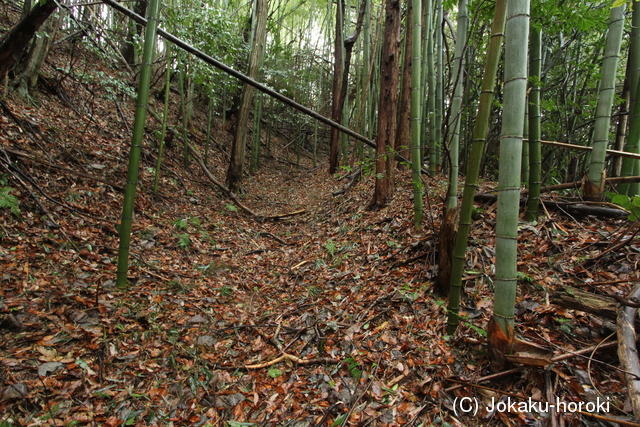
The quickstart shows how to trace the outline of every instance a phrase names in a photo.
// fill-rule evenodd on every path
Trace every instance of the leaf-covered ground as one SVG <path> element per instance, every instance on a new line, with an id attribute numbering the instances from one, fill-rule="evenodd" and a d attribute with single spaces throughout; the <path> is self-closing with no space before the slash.
<path id="1" fill-rule="evenodd" d="M 244 203 L 263 217 L 289 213 L 296 215 L 267 220 L 245 216 L 219 193 L 193 161 L 185 171 L 179 140 L 168 147 L 158 195 L 151 193 L 157 149 L 154 139 L 159 124 L 150 118 L 144 145 L 131 248 L 130 289 L 115 289 L 117 235 L 127 163 L 133 104 L 109 78 L 116 73 L 81 48 L 75 51 L 70 75 L 67 44 L 60 44 L 49 59 L 37 98 L 27 102 L 10 97 L 3 99 L 0 114 L 0 181 L 5 207 L 0 209 L 0 307 L 4 329 L 0 330 L 0 420 L 6 425 L 308 426 L 485 425 L 603 425 L 596 417 L 571 411 L 560 413 L 533 406 L 524 411 L 486 411 L 493 401 L 547 401 L 553 394 L 559 402 L 610 402 L 598 415 L 632 420 L 625 383 L 615 351 L 614 322 L 551 303 L 554 290 L 568 284 L 603 294 L 627 295 L 639 258 L 637 240 L 597 259 L 615 240 L 631 236 L 628 222 L 568 217 L 552 212 L 542 214 L 539 224 L 522 224 L 519 242 L 520 275 L 516 323 L 518 335 L 563 355 L 602 344 L 607 349 L 561 359 L 549 367 L 524 367 L 482 382 L 490 372 L 484 334 L 492 308 L 494 206 L 481 206 L 472 231 L 463 296 L 464 320 L 455 336 L 446 336 L 446 300 L 432 293 L 438 256 L 437 235 L 441 221 L 443 178 L 424 178 L 428 191 L 424 228 L 413 229 L 410 174 L 400 170 L 393 205 L 378 211 L 366 211 L 374 183 L 370 174 L 343 195 L 333 196 L 347 181 L 327 176 L 324 165 L 314 169 L 305 156 L 300 168 L 289 163 L 296 157 L 284 141 L 275 141 L 258 174 L 246 177 Z M 219 179 L 224 176 L 230 134 L 220 125 L 215 129 L 210 169 Z M 204 119 L 198 115 L 190 135 L 192 143 L 202 149 Z M 468 414 L 460 404 L 463 398 L 480 405 Z"/>

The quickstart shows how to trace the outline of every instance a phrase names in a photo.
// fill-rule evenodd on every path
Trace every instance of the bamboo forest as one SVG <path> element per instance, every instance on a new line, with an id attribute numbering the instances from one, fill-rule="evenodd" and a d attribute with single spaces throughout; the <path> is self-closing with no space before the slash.
<path id="1" fill-rule="evenodd" d="M 640 5 L 634 0 L 247 0 L 0 0 L 0 427 L 40 426 L 361 427 L 640 426 L 640 365 L 636 327 L 640 328 Z"/>

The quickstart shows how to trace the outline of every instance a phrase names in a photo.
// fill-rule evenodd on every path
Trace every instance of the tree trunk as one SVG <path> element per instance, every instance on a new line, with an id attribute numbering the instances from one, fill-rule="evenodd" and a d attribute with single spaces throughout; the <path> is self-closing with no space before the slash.
<path id="1" fill-rule="evenodd" d="M 369 206 L 370 210 L 388 205 L 394 189 L 393 175 L 395 163 L 395 157 L 392 152 L 394 145 L 394 139 L 396 135 L 397 119 L 400 41 L 400 0 L 386 0 L 385 9 L 385 21 L 382 53 L 380 95 L 378 113 L 378 130 L 375 187 L 373 199 Z"/>
<path id="2" fill-rule="evenodd" d="M 130 19 L 128 29 L 122 49 L 122 55 L 130 67 L 133 67 L 137 62 L 137 58 L 135 46 L 135 38 L 141 35 L 144 27 L 140 24 Z M 145 16 L 148 4 L 148 0 L 140 0 L 135 3 L 134 12 L 141 16 Z"/>
<path id="3" fill-rule="evenodd" d="M 240 107 L 231 154 L 231 158 L 226 180 L 230 191 L 237 193 L 239 189 L 243 174 L 246 146 L 246 138 L 249 115 L 254 94 L 254 87 L 247 84 L 244 84 Z M 268 8 L 268 0 L 255 0 L 256 14 L 256 27 L 249 63 L 248 77 L 255 79 L 258 74 L 259 68 L 265 48 L 266 23 Z"/>
<path id="4" fill-rule="evenodd" d="M 57 3 L 53 0 L 47 0 L 46 2 L 37 4 L 17 25 L 0 40 L 0 80 L 4 78 L 13 67 L 27 48 L 30 41 L 41 26 L 54 11 L 57 7 Z"/>
<path id="5" fill-rule="evenodd" d="M 341 69 L 341 80 L 338 85 L 334 79 L 334 89 L 332 111 L 332 119 L 347 126 L 344 113 L 344 106 L 347 96 L 347 92 L 349 84 L 349 75 L 353 48 L 358 38 L 362 27 L 366 6 L 366 0 L 364 0 L 361 6 L 355 29 L 353 34 L 343 40 L 343 23 L 340 21 L 340 31 L 338 27 L 338 21 L 336 24 L 336 49 L 334 71 L 337 74 L 339 68 Z M 338 159 L 341 134 L 337 129 L 332 129 L 330 145 L 330 174 L 335 173 L 339 162 Z M 337 12 L 336 20 L 343 20 L 344 9 L 344 5 L 341 0 L 338 5 L 342 5 L 341 11 Z M 338 40 L 339 38 L 343 46 L 340 48 L 337 47 Z M 342 58 L 340 68 L 338 65 L 338 58 Z M 338 89 L 337 98 L 334 90 Z M 346 152 L 343 158 L 347 159 Z"/>
<path id="6" fill-rule="evenodd" d="M 341 100 L 342 86 L 342 78 L 344 65 L 343 42 L 343 27 L 344 4 L 343 0 L 336 0 L 336 20 L 334 50 L 334 68 L 332 97 L 332 120 L 338 123 L 342 122 L 342 104 Z M 337 170 L 339 157 L 339 144 L 340 132 L 335 128 L 331 128 L 330 147 L 329 172 L 332 176 Z"/>
<path id="7" fill-rule="evenodd" d="M 394 144 L 394 149 L 407 159 L 411 160 L 411 152 L 409 148 L 411 144 L 412 118 L 412 85 L 413 63 L 412 58 L 413 54 L 412 49 L 413 42 L 412 19 L 414 15 L 412 0 L 407 0 L 407 6 L 406 23 L 404 32 L 404 42 L 401 89 L 400 92 L 397 132 Z"/>
<path id="8" fill-rule="evenodd" d="M 37 88 L 38 77 L 42 65 L 47 55 L 59 23 L 59 19 L 55 19 L 54 17 L 50 17 L 42 26 L 37 37 L 35 37 L 25 58 L 16 65 L 14 83 L 17 88 L 17 92 L 25 99 L 31 91 Z"/>

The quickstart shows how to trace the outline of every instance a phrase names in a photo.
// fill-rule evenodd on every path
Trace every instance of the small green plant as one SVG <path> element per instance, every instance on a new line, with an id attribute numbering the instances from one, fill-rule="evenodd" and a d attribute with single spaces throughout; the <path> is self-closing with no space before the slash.
<path id="1" fill-rule="evenodd" d="M 238 209 L 235 205 L 231 204 L 226 204 L 225 207 L 228 211 L 233 212 L 237 212 L 238 210 Z"/>
<path id="2" fill-rule="evenodd" d="M 183 219 L 176 220 L 173 224 L 175 228 L 182 231 L 187 230 L 188 226 L 187 219 L 185 218 L 181 218 Z"/>
<path id="3" fill-rule="evenodd" d="M 222 286 L 224 287 L 220 287 L 218 290 L 221 296 L 228 296 L 232 294 L 233 292 L 233 288 L 228 286 Z"/>
<path id="4" fill-rule="evenodd" d="M 330 239 L 324 245 L 326 251 L 333 257 L 337 251 L 338 249 L 335 243 Z"/>
<path id="5" fill-rule="evenodd" d="M 628 219 L 631 221 L 636 221 L 640 216 L 640 196 L 636 195 L 631 198 L 630 196 L 613 193 L 607 193 L 606 197 L 610 198 L 612 203 L 620 206 L 626 210 L 630 212 Z"/>
<path id="6" fill-rule="evenodd" d="M 535 279 L 532 277 L 523 272 L 518 271 L 517 274 L 517 279 L 522 282 L 525 283 L 529 284 L 533 284 L 535 283 Z"/>
<path id="7" fill-rule="evenodd" d="M 178 246 L 182 248 L 187 248 L 191 246 L 192 242 L 190 237 L 189 234 L 183 233 L 185 234 L 180 234 L 178 237 Z"/>
<path id="8" fill-rule="evenodd" d="M 277 368 L 272 367 L 268 372 L 268 375 L 273 378 L 276 378 L 283 375 L 284 373 L 283 371 Z"/>
<path id="9" fill-rule="evenodd" d="M 348 357 L 350 358 L 345 359 L 346 366 L 348 371 L 352 378 L 359 380 L 362 376 L 362 370 L 360 369 L 360 365 L 357 363 L 353 357 Z"/>
<path id="10" fill-rule="evenodd" d="M 8 187 L 0 187 L 0 208 L 5 208 L 10 209 L 12 213 L 16 216 L 20 216 L 19 204 L 19 200 L 14 196 L 9 193 L 15 189 Z"/>

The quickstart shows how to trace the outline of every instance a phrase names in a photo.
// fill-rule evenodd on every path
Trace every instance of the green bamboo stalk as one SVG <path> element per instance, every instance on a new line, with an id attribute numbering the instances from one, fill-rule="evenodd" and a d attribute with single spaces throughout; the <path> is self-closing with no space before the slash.
<path id="1" fill-rule="evenodd" d="M 426 34 L 426 44 L 425 42 L 426 56 L 426 105 L 425 114 L 423 114 L 424 121 L 422 127 L 425 131 L 425 139 L 422 141 L 424 153 L 429 148 L 429 173 L 433 176 L 436 172 L 436 149 L 434 145 L 436 140 L 436 128 L 440 126 L 435 117 L 436 101 L 434 50 L 435 38 L 433 28 L 433 19 L 432 15 L 433 4 L 432 0 L 426 0 L 425 5 L 426 10 L 425 17 L 427 27 Z"/>
<path id="2" fill-rule="evenodd" d="M 624 13 L 626 4 L 610 9 L 609 29 L 606 38 L 606 43 L 600 83 L 600 88 L 596 111 L 593 146 L 588 171 L 588 180 L 601 190 L 604 177 L 604 171 L 606 152 L 609 139 L 609 132 L 611 112 L 615 91 L 616 76 L 624 25 Z"/>
<path id="3" fill-rule="evenodd" d="M 530 169 L 530 159 L 529 154 L 530 150 L 529 145 L 529 114 L 528 109 L 525 109 L 525 116 L 523 134 L 525 140 L 523 143 L 522 152 L 521 181 L 522 185 L 528 188 L 529 183 Z M 527 105 L 529 105 L 530 100 L 528 96 L 527 101 Z M 531 83 L 529 83 L 529 88 L 531 88 Z"/>
<path id="4" fill-rule="evenodd" d="M 153 192 L 155 195 L 158 191 L 159 181 L 161 173 L 161 168 L 163 157 L 164 145 L 166 134 L 168 118 L 168 110 L 170 98 L 171 60 L 171 51 L 172 45 L 167 43 L 166 50 L 166 59 L 165 82 L 164 101 L 162 127 L 160 137 L 156 167 L 154 179 Z"/>
<path id="5" fill-rule="evenodd" d="M 522 136 L 526 103 L 528 35 L 529 31 L 529 0 L 508 0 L 505 36 L 505 49 L 504 96 L 500 145 L 498 197 L 496 232 L 494 319 L 507 337 L 512 336 L 511 332 L 514 322 L 514 313 L 517 282 L 517 243 L 520 190 L 520 177 Z"/>
<path id="6" fill-rule="evenodd" d="M 262 106 L 263 101 L 262 94 L 257 94 L 255 100 L 252 139 L 252 147 L 250 163 L 250 173 L 255 174 L 259 168 L 260 162 L 260 156 L 261 128 Z"/>
<path id="7" fill-rule="evenodd" d="M 214 103 L 212 94 L 210 92 L 209 97 L 207 117 L 207 126 L 205 144 L 204 162 L 206 166 L 208 163 L 210 147 L 211 137 L 211 130 L 213 123 L 214 107 Z"/>
<path id="8" fill-rule="evenodd" d="M 460 213 L 459 228 L 454 248 L 449 299 L 448 333 L 452 334 L 456 329 L 459 323 L 459 315 L 458 315 L 463 272 L 468 239 L 471 225 L 474 196 L 478 187 L 478 178 L 488 130 L 489 118 L 493 99 L 496 76 L 500 59 L 504 34 L 506 5 L 507 0 L 497 0 L 492 28 L 492 35 L 488 46 L 487 61 L 483 77 L 477 116 L 473 131 L 473 136 Z"/>
<path id="9" fill-rule="evenodd" d="M 139 164 L 146 116 L 152 65 L 156 39 L 157 19 L 160 0 L 151 0 L 148 9 L 148 22 L 145 32 L 145 40 L 139 86 L 129 159 L 127 179 L 123 204 L 123 208 L 119 230 L 120 241 L 119 247 L 116 284 L 119 289 L 126 289 L 128 283 L 127 281 L 128 261 L 130 248 L 131 230 L 135 196 L 139 173 Z"/>
<path id="10" fill-rule="evenodd" d="M 540 198 L 542 157 L 541 156 L 541 127 L 540 90 L 542 39 L 542 32 L 540 28 L 534 27 L 531 29 L 530 44 L 530 63 L 529 70 L 531 90 L 529 95 L 528 116 L 529 125 L 528 129 L 529 165 L 529 191 L 526 217 L 527 221 L 537 221 Z"/>
<path id="11" fill-rule="evenodd" d="M 458 9 L 457 30 L 454 59 L 454 70 L 452 75 L 455 83 L 453 96 L 451 102 L 451 106 L 449 122 L 449 133 L 450 137 L 448 145 L 449 158 L 450 162 L 449 177 L 449 188 L 446 203 L 447 210 L 457 206 L 459 165 L 459 146 L 461 119 L 461 111 L 463 95 L 463 87 L 464 75 L 463 71 L 464 57 L 464 50 L 466 46 L 466 35 L 468 24 L 468 17 L 467 13 L 466 0 L 459 0 Z"/>
<path id="12" fill-rule="evenodd" d="M 443 13 L 443 7 L 442 0 L 436 0 L 437 16 L 435 26 L 435 39 L 436 61 L 436 78 L 435 109 L 435 122 L 431 125 L 435 130 L 435 138 L 431 141 L 432 145 L 431 150 L 434 156 L 430 158 L 430 163 L 435 164 L 434 174 L 441 162 L 442 125 L 444 113 L 443 90 L 443 75 L 444 71 L 443 60 L 443 40 L 442 35 Z"/>
<path id="13" fill-rule="evenodd" d="M 178 73 L 179 81 L 180 106 L 182 121 L 183 152 L 183 163 L 185 170 L 188 169 L 189 154 L 188 145 L 188 119 L 185 80 L 186 82 L 186 65 L 187 57 L 183 53 L 183 60 L 181 61 Z"/>
<path id="14" fill-rule="evenodd" d="M 634 127 L 640 127 L 640 110 L 636 106 L 639 102 L 638 81 L 640 77 L 640 4 L 634 4 L 632 15 L 631 36 L 630 38 L 628 60 L 628 79 L 630 83 L 630 115 L 629 136 L 624 150 L 633 153 L 640 153 L 640 130 L 634 130 Z M 622 167 L 621 176 L 635 176 L 634 171 L 640 163 L 640 161 L 625 157 L 622 161 Z M 637 194 L 639 189 L 637 183 L 633 184 L 622 184 L 618 185 L 617 189 L 620 194 L 626 194 L 632 197 Z M 632 139 L 632 132 L 636 135 Z"/>
<path id="15" fill-rule="evenodd" d="M 421 106 L 422 102 L 421 67 L 421 48 L 422 28 L 421 24 L 422 16 L 422 4 L 421 0 L 412 0 L 412 54 L 411 83 L 412 87 L 411 96 L 411 131 L 412 141 L 411 145 L 412 161 L 412 182 L 414 197 L 414 227 L 418 228 L 421 227 L 423 216 L 423 190 L 421 174 L 422 165 L 421 138 Z"/>

